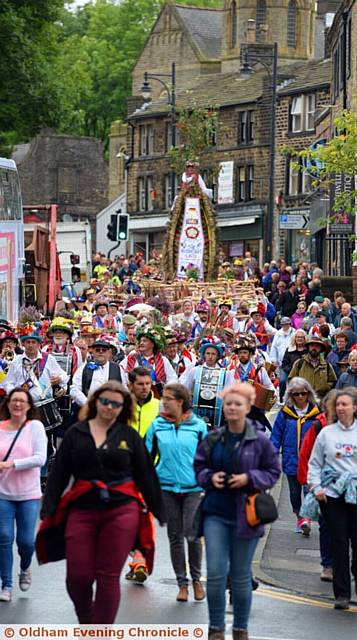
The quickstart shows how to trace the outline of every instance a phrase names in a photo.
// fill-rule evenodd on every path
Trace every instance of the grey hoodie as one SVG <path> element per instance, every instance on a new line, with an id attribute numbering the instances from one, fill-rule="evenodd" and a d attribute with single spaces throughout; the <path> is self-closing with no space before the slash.
<path id="1" fill-rule="evenodd" d="M 315 442 L 308 465 L 308 483 L 314 492 L 321 490 L 321 474 L 322 468 L 326 465 L 330 466 L 341 475 L 346 472 L 357 473 L 357 421 L 356 419 L 350 428 L 346 428 L 339 422 L 330 425 L 321 430 Z M 325 494 L 336 499 L 340 495 L 333 489 L 333 485 L 329 485 L 328 487 L 324 487 Z M 352 481 L 357 487 L 357 479 Z"/>

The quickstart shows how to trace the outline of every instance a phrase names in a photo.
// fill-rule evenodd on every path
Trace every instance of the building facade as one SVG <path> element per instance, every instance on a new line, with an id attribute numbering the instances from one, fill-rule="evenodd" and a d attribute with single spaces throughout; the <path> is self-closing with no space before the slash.
<path id="1" fill-rule="evenodd" d="M 276 205 L 274 218 L 273 255 L 279 255 L 282 250 L 289 260 L 311 255 L 311 244 L 306 234 L 288 233 L 280 228 L 280 205 L 293 209 L 304 208 L 305 191 L 309 182 L 307 178 L 300 181 L 294 176 L 287 177 L 287 158 L 280 153 L 280 145 L 289 141 L 296 149 L 311 144 L 315 138 L 314 118 L 329 102 L 330 66 L 323 60 L 327 13 L 331 13 L 333 1 L 315 15 L 315 3 L 310 1 L 298 2 L 294 0 L 227 0 L 223 10 L 211 10 L 176 6 L 170 0 L 165 4 L 147 40 L 133 72 L 133 96 L 129 105 L 127 149 L 127 209 L 130 216 L 130 251 L 141 250 L 147 257 L 153 248 L 161 249 L 165 235 L 172 201 L 169 152 L 171 143 L 170 108 L 167 104 L 167 95 L 158 81 L 151 80 L 152 102 L 146 103 L 138 96 L 145 71 L 153 74 L 170 73 L 172 61 L 176 63 L 177 103 L 180 108 L 194 102 L 208 106 L 219 105 L 220 117 L 224 133 L 218 137 L 213 148 L 201 158 L 201 172 L 215 193 L 216 209 L 222 247 L 227 257 L 243 256 L 248 249 L 263 260 L 267 220 L 267 203 L 269 187 L 269 154 L 271 111 L 271 79 L 267 70 L 271 69 L 272 43 L 278 43 L 278 70 L 276 158 Z M 224 197 L 219 193 L 217 177 L 212 179 L 212 169 L 221 165 L 230 176 L 231 188 Z M 240 72 L 242 52 L 246 52 L 253 71 L 250 77 L 244 78 Z M 298 129 L 299 109 L 302 128 Z M 256 62 L 263 59 L 264 66 Z"/>
<path id="2" fill-rule="evenodd" d="M 50 204 L 58 204 L 58 221 L 74 221 L 88 219 L 91 225 L 92 235 L 92 246 L 95 246 L 96 226 L 96 214 L 108 204 L 108 166 L 104 159 L 102 142 L 98 139 L 86 137 L 58 135 L 48 130 L 44 130 L 27 145 L 20 145 L 14 150 L 13 158 L 17 165 L 21 183 L 23 205 Z"/>

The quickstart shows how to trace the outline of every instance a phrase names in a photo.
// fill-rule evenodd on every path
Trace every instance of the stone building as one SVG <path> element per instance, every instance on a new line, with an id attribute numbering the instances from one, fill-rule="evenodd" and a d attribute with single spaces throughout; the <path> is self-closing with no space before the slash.
<path id="1" fill-rule="evenodd" d="M 108 204 L 108 166 L 104 159 L 102 142 L 98 139 L 86 137 L 58 135 L 49 130 L 44 130 L 28 144 L 18 146 L 13 153 L 13 158 L 17 164 L 21 183 L 23 205 L 50 204 L 58 204 L 58 220 L 62 221 L 64 215 L 70 216 L 73 221 L 89 219 L 91 224 L 92 234 L 92 246 L 95 246 L 95 239 L 96 229 L 95 224 L 96 214 Z"/>
<path id="2" fill-rule="evenodd" d="M 325 1 L 325 9 L 316 11 L 313 0 L 226 0 L 223 10 L 202 9 L 177 5 L 167 0 L 147 40 L 133 71 L 133 95 L 129 102 L 127 151 L 129 158 L 127 180 L 127 205 L 130 216 L 131 250 L 139 249 L 148 255 L 150 249 L 162 246 L 172 200 L 168 151 L 171 145 L 170 112 L 166 93 L 158 82 L 150 81 L 153 100 L 145 105 L 139 95 L 144 72 L 152 74 L 170 73 L 172 61 L 176 63 L 177 100 L 178 106 L 188 104 L 191 98 L 203 104 L 220 105 L 220 118 L 226 132 L 216 142 L 215 149 L 202 159 L 201 170 L 209 183 L 211 168 L 224 162 L 232 177 L 231 198 L 224 205 L 218 201 L 216 208 L 221 241 L 227 256 L 242 255 L 248 248 L 263 260 L 269 177 L 269 133 L 271 117 L 271 99 L 269 75 L 261 64 L 254 64 L 256 58 L 264 59 L 270 65 L 273 41 L 278 43 L 278 76 L 276 193 L 284 192 L 286 181 L 286 159 L 279 156 L 279 145 L 283 135 L 281 127 L 286 126 L 285 134 L 302 147 L 314 140 L 315 130 L 288 133 L 292 104 L 298 110 L 300 102 L 293 99 L 298 95 L 311 95 L 310 119 L 329 102 L 329 65 L 322 62 L 325 48 L 326 14 L 330 13 L 336 3 Z M 292 255 L 297 242 L 291 235 L 279 230 L 277 208 L 274 226 L 274 253 L 283 250 Z M 254 73 L 247 79 L 240 74 L 242 51 L 246 51 Z M 300 206 L 299 198 L 294 200 L 295 194 L 286 194 L 286 207 Z M 114 134 L 110 144 L 119 144 Z"/>

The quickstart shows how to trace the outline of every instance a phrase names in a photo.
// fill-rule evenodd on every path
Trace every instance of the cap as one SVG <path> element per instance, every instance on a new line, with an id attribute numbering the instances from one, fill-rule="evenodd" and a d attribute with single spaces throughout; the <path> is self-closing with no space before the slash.
<path id="1" fill-rule="evenodd" d="M 291 324 L 291 319 L 289 317 L 285 316 L 281 318 L 280 324 L 283 325 Z"/>
<path id="2" fill-rule="evenodd" d="M 100 339 L 98 340 L 97 340 L 93 343 L 93 347 L 91 348 L 95 349 L 97 347 L 103 347 L 108 349 L 108 351 L 111 347 L 111 344 L 107 341 Z"/>
<path id="3" fill-rule="evenodd" d="M 324 297 L 322 296 L 316 296 L 314 299 L 315 302 L 319 303 L 323 303 L 324 301 Z"/>
<path id="4" fill-rule="evenodd" d="M 136 322 L 136 318 L 133 316 L 129 314 L 127 314 L 123 316 L 122 320 L 123 324 L 132 325 L 134 325 Z"/>

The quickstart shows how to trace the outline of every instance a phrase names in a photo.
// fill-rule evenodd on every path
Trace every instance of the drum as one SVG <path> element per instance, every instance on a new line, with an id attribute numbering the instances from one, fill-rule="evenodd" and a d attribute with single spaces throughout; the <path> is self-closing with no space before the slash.
<path id="1" fill-rule="evenodd" d="M 55 399 L 48 399 L 35 403 L 35 405 L 38 409 L 40 414 L 40 418 L 44 425 L 46 432 L 54 429 L 62 424 L 62 419 L 61 414 L 57 406 Z"/>
<path id="2" fill-rule="evenodd" d="M 264 411 L 270 411 L 275 404 L 276 400 L 276 395 L 274 390 L 266 388 L 258 382 L 254 380 L 254 386 L 256 393 L 256 398 L 254 404 L 255 406 Z"/>

